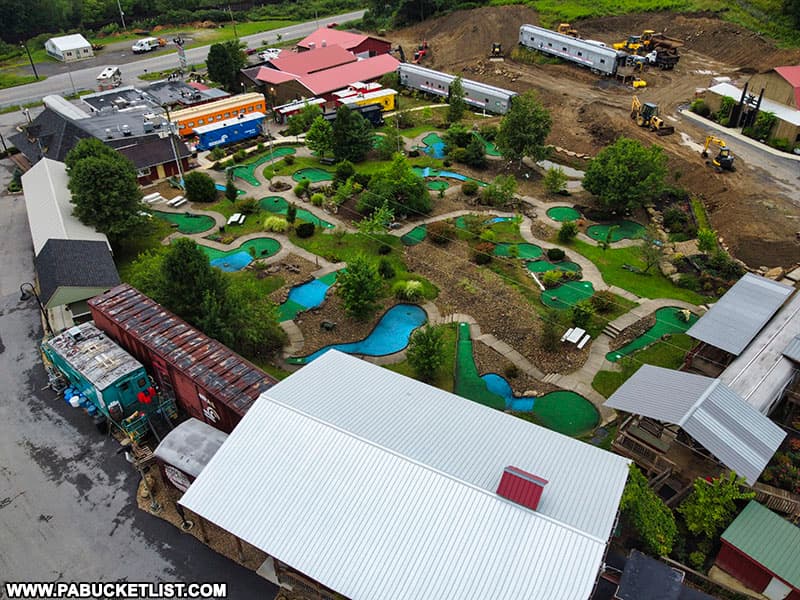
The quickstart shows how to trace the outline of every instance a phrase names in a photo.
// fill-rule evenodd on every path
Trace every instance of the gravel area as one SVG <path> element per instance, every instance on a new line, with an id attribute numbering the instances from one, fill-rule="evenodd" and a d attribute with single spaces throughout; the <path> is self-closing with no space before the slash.
<path id="1" fill-rule="evenodd" d="M 510 361 L 484 343 L 477 342 L 473 343 L 473 355 L 479 374 L 495 373 L 504 377 L 507 381 L 516 395 L 533 395 L 537 396 L 560 389 L 554 385 L 542 382 L 521 371 L 516 371 L 516 377 L 509 377 L 509 370 L 513 365 Z"/>

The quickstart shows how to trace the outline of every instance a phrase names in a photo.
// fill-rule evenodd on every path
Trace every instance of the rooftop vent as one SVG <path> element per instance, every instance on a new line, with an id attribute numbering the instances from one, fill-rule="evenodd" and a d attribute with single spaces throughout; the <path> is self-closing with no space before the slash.
<path id="1" fill-rule="evenodd" d="M 143 123 L 143 129 L 144 133 L 151 133 L 154 129 L 153 123 L 152 122 L 148 120 L 144 120 Z"/>
<path id="2" fill-rule="evenodd" d="M 124 124 L 120 127 L 121 131 L 124 136 L 131 136 L 132 132 L 129 125 L 125 124 Z"/>
<path id="3" fill-rule="evenodd" d="M 309 49 L 313 50 L 316 46 L 317 45 L 313 42 L 309 42 L 308 45 Z"/>
<path id="4" fill-rule="evenodd" d="M 544 487 L 549 481 L 513 466 L 507 466 L 504 471 L 497 489 L 497 494 L 509 500 L 533 510 L 537 509 Z"/>
<path id="5" fill-rule="evenodd" d="M 325 39 L 321 40 L 321 47 L 327 47 L 327 43 Z"/>
<path id="6" fill-rule="evenodd" d="M 110 128 L 106 128 L 105 131 L 105 135 L 106 139 L 111 139 L 113 138 L 113 134 L 111 129 Z"/>

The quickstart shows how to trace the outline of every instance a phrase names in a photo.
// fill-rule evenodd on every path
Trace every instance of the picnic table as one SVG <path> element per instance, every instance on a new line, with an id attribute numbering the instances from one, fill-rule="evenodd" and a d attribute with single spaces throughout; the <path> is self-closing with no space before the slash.
<path id="1" fill-rule="evenodd" d="M 239 213 L 235 213 L 227 220 L 227 225 L 242 225 L 245 221 L 246 215 Z"/>

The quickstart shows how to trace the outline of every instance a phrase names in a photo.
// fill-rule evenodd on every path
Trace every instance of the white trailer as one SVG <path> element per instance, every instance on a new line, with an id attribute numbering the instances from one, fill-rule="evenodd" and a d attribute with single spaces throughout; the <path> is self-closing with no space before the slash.
<path id="1" fill-rule="evenodd" d="M 607 47 L 596 41 L 579 39 L 537 26 L 526 24 L 520 27 L 519 44 L 527 48 L 548 54 L 589 68 L 596 72 L 608 75 L 615 75 L 619 66 L 624 66 L 627 53 Z"/>

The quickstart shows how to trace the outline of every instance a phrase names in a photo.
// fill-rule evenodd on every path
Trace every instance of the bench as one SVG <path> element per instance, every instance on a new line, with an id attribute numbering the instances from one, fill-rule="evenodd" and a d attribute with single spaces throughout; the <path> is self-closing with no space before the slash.
<path id="1" fill-rule="evenodd" d="M 160 193 L 156 192 L 143 196 L 142 201 L 146 203 L 153 203 L 158 201 L 161 197 Z"/>
<path id="2" fill-rule="evenodd" d="M 586 334 L 580 341 L 577 345 L 577 349 L 582 349 L 591 338 L 589 334 Z"/>
<path id="3" fill-rule="evenodd" d="M 574 330 L 574 328 L 569 328 L 564 334 L 563 336 L 562 336 L 560 341 L 562 342 L 566 341 L 569 336 L 571 335 Z"/>
<path id="4" fill-rule="evenodd" d="M 238 224 L 240 216 L 241 218 L 241 213 L 235 213 L 228 218 L 227 225 L 229 225 Z"/>
<path id="5" fill-rule="evenodd" d="M 167 206 L 174 207 L 176 206 L 185 198 L 181 195 L 180 195 L 173 198 L 167 202 Z"/>
<path id="6" fill-rule="evenodd" d="M 181 200 L 171 206 L 173 206 L 173 208 L 177 208 L 188 202 L 188 199 L 184 198 L 181 199 Z"/>

